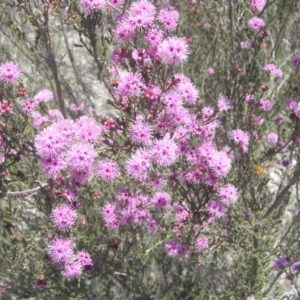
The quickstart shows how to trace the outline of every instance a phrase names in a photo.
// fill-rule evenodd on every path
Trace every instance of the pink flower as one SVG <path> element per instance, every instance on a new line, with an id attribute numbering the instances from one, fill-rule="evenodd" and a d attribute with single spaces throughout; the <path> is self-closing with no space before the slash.
<path id="1" fill-rule="evenodd" d="M 217 106 L 219 111 L 222 112 L 226 112 L 231 108 L 230 104 L 230 100 L 227 97 L 221 96 L 218 101 Z"/>
<path id="2" fill-rule="evenodd" d="M 180 82 L 177 86 L 177 90 L 180 94 L 185 102 L 188 104 L 195 104 L 198 97 L 198 91 L 197 89 L 191 82 L 183 83 Z"/>
<path id="3" fill-rule="evenodd" d="M 96 158 L 96 153 L 92 145 L 85 143 L 76 143 L 71 146 L 71 147 L 67 154 L 67 158 L 71 169 L 75 171 L 90 171 L 90 169 L 94 162 L 95 156 Z"/>
<path id="4" fill-rule="evenodd" d="M 55 225 L 58 229 L 62 231 L 66 231 L 70 229 L 75 224 L 77 215 L 75 210 L 70 205 L 64 204 L 55 208 L 52 212 L 52 216 L 51 216 Z"/>
<path id="5" fill-rule="evenodd" d="M 260 109 L 263 111 L 271 111 L 273 106 L 271 102 L 268 100 L 262 100 L 264 99 L 260 100 L 259 105 L 260 103 Z"/>
<path id="6" fill-rule="evenodd" d="M 294 57 L 293 58 L 291 62 L 293 67 L 295 68 L 300 67 L 300 56 L 299 55 Z"/>
<path id="7" fill-rule="evenodd" d="M 278 135 L 274 133 L 270 133 L 267 137 L 267 140 L 272 143 L 276 144 L 278 141 Z"/>
<path id="8" fill-rule="evenodd" d="M 10 85 L 8 86 L 15 84 L 20 78 L 22 73 L 20 69 L 17 65 L 12 62 L 6 62 L 0 66 L 0 82 L 2 82 L 6 85 Z"/>
<path id="9" fill-rule="evenodd" d="M 63 117 L 61 112 L 57 109 L 52 109 L 54 110 L 49 110 L 48 113 L 49 121 L 56 121 L 63 120 Z"/>
<path id="10" fill-rule="evenodd" d="M 166 29 L 171 30 L 175 30 L 178 22 L 179 17 L 179 13 L 175 10 L 171 10 L 173 11 L 163 9 L 163 10 L 160 11 L 157 17 L 158 21 L 159 21 L 163 24 Z"/>
<path id="11" fill-rule="evenodd" d="M 245 102 L 250 105 L 251 104 L 255 104 L 256 100 L 254 96 L 250 94 L 247 94 L 245 97 Z"/>
<path id="12" fill-rule="evenodd" d="M 153 179 L 151 183 L 151 188 L 155 191 L 156 191 L 160 190 L 164 188 L 166 184 L 166 182 L 163 178 L 157 177 Z"/>
<path id="13" fill-rule="evenodd" d="M 171 196 L 167 193 L 163 192 L 158 192 L 153 196 L 152 200 L 151 200 L 154 206 L 158 209 L 163 209 L 170 205 L 171 200 Z"/>
<path id="14" fill-rule="evenodd" d="M 114 36 L 116 40 L 125 41 L 129 39 L 134 36 L 135 28 L 134 26 L 127 21 L 129 20 L 123 20 L 114 31 Z"/>
<path id="15" fill-rule="evenodd" d="M 246 152 L 248 151 L 249 139 L 249 134 L 238 129 L 236 130 L 232 130 L 229 135 L 229 138 L 233 140 L 236 145 L 243 149 L 244 152 Z"/>
<path id="16" fill-rule="evenodd" d="M 211 27 L 212 26 L 208 23 L 204 23 L 203 26 L 203 27 L 205 30 L 209 30 Z"/>
<path id="17" fill-rule="evenodd" d="M 185 39 L 183 38 L 173 37 L 171 37 L 164 40 L 159 44 L 158 49 L 158 54 L 162 59 L 162 61 L 166 64 L 174 65 L 178 65 L 186 61 L 187 60 L 188 52 L 188 46 Z"/>
<path id="18" fill-rule="evenodd" d="M 121 76 L 120 81 L 118 87 L 116 91 L 119 96 L 121 97 L 125 96 L 130 97 L 136 97 L 140 96 L 142 89 L 144 85 L 141 75 L 138 73 L 126 73 Z"/>
<path id="19" fill-rule="evenodd" d="M 65 161 L 62 158 L 59 154 L 55 156 L 42 158 L 40 164 L 41 162 L 41 169 L 45 176 L 46 176 L 49 178 L 54 178 L 60 174 L 60 172 L 64 170 L 66 166 L 66 165 Z"/>
<path id="20" fill-rule="evenodd" d="M 82 116 L 81 118 L 77 120 L 74 131 L 75 129 L 76 136 L 79 141 L 83 141 L 94 144 L 98 139 L 99 138 L 102 131 L 102 128 L 97 124 L 95 120 L 91 118 L 86 116 Z"/>
<path id="21" fill-rule="evenodd" d="M 187 252 L 186 246 L 185 248 L 181 243 L 174 240 L 172 241 L 170 241 L 165 244 L 165 249 L 168 256 L 172 257 L 183 256 L 181 257 L 186 256 Z"/>
<path id="22" fill-rule="evenodd" d="M 23 101 L 21 105 L 22 105 L 22 107 L 27 114 L 32 112 L 36 106 L 36 105 L 32 99 L 27 99 Z"/>
<path id="23" fill-rule="evenodd" d="M 63 277 L 67 278 L 69 280 L 75 279 L 79 277 L 82 273 L 83 269 L 83 267 L 81 263 L 75 261 L 75 262 L 70 263 L 66 265 L 65 265 L 64 269 L 61 273 Z"/>
<path id="24" fill-rule="evenodd" d="M 163 138 L 165 139 L 159 140 L 155 140 L 153 146 L 151 150 L 152 158 L 158 165 L 166 167 L 171 165 L 176 162 L 177 156 L 177 146 L 175 142 L 171 139 L 167 137 Z"/>
<path id="25" fill-rule="evenodd" d="M 200 251 L 202 251 L 208 248 L 209 246 L 208 238 L 205 236 L 201 236 L 203 237 L 199 237 L 196 241 L 196 248 Z"/>
<path id="26" fill-rule="evenodd" d="M 93 262 L 89 254 L 85 251 L 81 251 L 77 253 L 76 256 L 77 261 L 84 267 L 91 268 L 93 266 Z"/>
<path id="27" fill-rule="evenodd" d="M 53 263 L 57 264 L 58 263 L 62 263 L 64 264 L 68 262 L 71 258 L 73 254 L 73 245 L 70 239 L 60 238 L 56 238 L 58 239 L 53 240 L 50 245 L 49 248 L 49 255 Z"/>
<path id="28" fill-rule="evenodd" d="M 75 134 L 76 129 L 75 125 L 73 121 L 68 119 L 62 119 L 64 120 L 59 120 L 59 121 L 51 126 L 52 127 L 54 131 L 59 132 L 66 144 L 73 142 Z"/>
<path id="29" fill-rule="evenodd" d="M 247 41 L 243 41 L 240 43 L 241 49 L 245 50 L 246 49 L 250 49 L 251 47 L 251 42 Z"/>
<path id="30" fill-rule="evenodd" d="M 238 193 L 236 189 L 232 184 L 228 184 L 227 186 L 223 187 L 220 188 L 218 194 L 219 198 L 221 202 L 227 205 L 233 204 L 237 200 L 238 196 Z"/>
<path id="31" fill-rule="evenodd" d="M 137 121 L 133 124 L 132 124 L 129 130 L 131 139 L 134 143 L 141 144 L 149 145 L 150 142 L 152 138 L 152 129 L 150 125 L 148 123 L 140 121 Z"/>
<path id="32" fill-rule="evenodd" d="M 91 12 L 99 10 L 103 10 L 104 9 L 106 5 L 106 1 L 104 0 L 80 0 L 80 5 L 82 9 L 83 9 L 86 14 L 90 14 Z"/>
<path id="33" fill-rule="evenodd" d="M 149 30 L 145 38 L 148 43 L 152 46 L 153 46 L 157 47 L 160 43 L 162 40 L 163 36 L 163 32 L 159 29 L 154 28 Z"/>
<path id="34" fill-rule="evenodd" d="M 153 4 L 146 0 L 141 0 L 139 1 L 134 1 L 129 9 L 129 17 L 128 17 L 132 26 L 137 27 L 147 27 L 147 26 L 152 24 L 154 20 L 156 12 L 156 8 Z"/>
<path id="35" fill-rule="evenodd" d="M 208 210 L 212 217 L 220 218 L 223 217 L 226 211 L 225 207 L 224 206 L 221 202 L 215 201 L 211 201 L 208 205 Z"/>
<path id="36" fill-rule="evenodd" d="M 211 75 L 213 75 L 215 73 L 214 69 L 210 67 L 210 68 L 207 69 L 207 73 Z"/>
<path id="37" fill-rule="evenodd" d="M 253 17 L 249 20 L 248 24 L 250 28 L 251 29 L 255 31 L 259 31 L 261 29 L 265 27 L 265 23 L 263 19 L 257 17 Z"/>
<path id="38" fill-rule="evenodd" d="M 97 175 L 103 180 L 107 182 L 113 181 L 119 174 L 119 169 L 116 163 L 113 161 L 106 160 L 99 163 L 97 171 Z"/>
<path id="39" fill-rule="evenodd" d="M 142 181 L 147 179 L 148 174 L 148 169 L 149 169 L 151 165 L 150 156 L 145 150 L 137 150 L 131 157 L 126 166 L 126 171 L 129 176 L 138 181 Z"/>
<path id="40" fill-rule="evenodd" d="M 283 72 L 279 69 L 273 64 L 268 64 L 264 67 L 264 71 L 269 73 L 276 78 L 276 77 L 281 78 L 283 76 Z"/>
<path id="41" fill-rule="evenodd" d="M 297 106 L 297 104 L 298 104 L 296 100 L 290 99 L 285 102 L 285 106 L 286 110 L 290 111 L 294 111 Z"/>
<path id="42" fill-rule="evenodd" d="M 253 10 L 262 11 L 266 4 L 266 0 L 251 0 L 251 6 Z"/>
<path id="43" fill-rule="evenodd" d="M 53 98 L 53 93 L 49 90 L 45 89 L 43 90 L 42 90 L 35 96 L 33 100 L 34 100 L 35 104 L 39 104 L 43 102 L 45 103 L 51 101 Z"/>
<path id="44" fill-rule="evenodd" d="M 56 131 L 54 127 L 51 126 L 46 128 L 36 136 L 35 141 L 35 146 L 39 155 L 45 158 L 56 156 L 58 154 L 59 154 L 66 145 L 66 141 L 64 140 L 63 135 L 59 132 Z"/>

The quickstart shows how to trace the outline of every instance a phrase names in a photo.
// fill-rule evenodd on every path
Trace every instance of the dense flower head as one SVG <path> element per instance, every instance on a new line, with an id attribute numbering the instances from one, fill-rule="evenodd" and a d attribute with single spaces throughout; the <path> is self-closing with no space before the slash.
<path id="1" fill-rule="evenodd" d="M 67 204 L 63 204 L 53 209 L 52 214 L 52 218 L 54 223 L 57 228 L 58 229 L 62 231 L 66 231 L 70 229 L 75 224 L 77 215 L 76 212 L 72 206 Z"/>
<path id="2" fill-rule="evenodd" d="M 207 72 L 209 75 L 213 75 L 215 72 L 214 68 L 209 67 L 207 70 Z"/>
<path id="3" fill-rule="evenodd" d="M 240 44 L 241 49 L 245 50 L 246 49 L 250 49 L 252 44 L 250 43 L 252 42 L 250 42 L 246 40 L 247 41 L 242 41 Z"/>
<path id="4" fill-rule="evenodd" d="M 74 139 L 76 129 L 74 121 L 67 119 L 62 119 L 64 120 L 60 120 L 52 125 L 51 127 L 52 127 L 54 131 L 59 132 L 63 139 L 66 144 L 71 143 Z"/>
<path id="5" fill-rule="evenodd" d="M 0 66 L 0 82 L 2 82 L 6 85 L 8 85 L 10 86 L 15 84 L 20 78 L 22 73 L 20 69 L 17 65 L 12 62 L 6 62 Z"/>
<path id="6" fill-rule="evenodd" d="M 123 4 L 124 0 L 107 0 L 108 5 L 110 5 L 116 8 L 121 6 Z M 107 8 L 111 8 L 110 6 Z"/>
<path id="7" fill-rule="evenodd" d="M 171 139 L 167 137 L 165 137 L 161 140 L 155 140 L 152 147 L 151 152 L 153 161 L 159 165 L 164 166 L 164 167 L 172 165 L 176 161 L 177 157 L 177 146 L 175 142 Z"/>
<path id="8" fill-rule="evenodd" d="M 253 10 L 262 11 L 264 8 L 266 4 L 266 0 L 251 0 L 251 6 Z"/>
<path id="9" fill-rule="evenodd" d="M 164 40 L 159 44 L 157 52 L 160 57 L 161 57 L 163 62 L 166 64 L 174 65 L 178 65 L 186 61 L 187 60 L 188 52 L 188 46 L 185 39 L 183 38 L 175 37 L 171 37 Z"/>
<path id="10" fill-rule="evenodd" d="M 62 276 L 69 280 L 72 280 L 78 278 L 82 274 L 83 268 L 82 264 L 80 262 L 74 261 L 76 262 L 72 262 L 64 266 L 64 268 L 62 272 L 61 271 Z"/>
<path id="11" fill-rule="evenodd" d="M 225 151 L 214 151 L 214 154 L 208 158 L 211 158 L 208 160 L 208 166 L 212 169 L 213 173 L 217 178 L 222 177 L 226 177 L 228 174 L 231 168 L 231 159 Z"/>
<path id="12" fill-rule="evenodd" d="M 268 64 L 263 68 L 265 72 L 270 73 L 272 76 L 276 78 L 276 77 L 281 78 L 283 76 L 283 72 L 279 69 L 275 66 L 277 65 L 272 64 Z"/>
<path id="13" fill-rule="evenodd" d="M 278 141 L 278 135 L 274 133 L 270 133 L 269 135 L 268 133 L 267 140 L 271 143 L 272 143 L 276 144 Z"/>
<path id="14" fill-rule="evenodd" d="M 207 206 L 208 211 L 212 217 L 219 218 L 223 217 L 225 215 L 226 209 L 224 205 L 220 202 L 218 201 L 212 201 L 208 203 L 208 208 Z"/>
<path id="15" fill-rule="evenodd" d="M 114 181 L 119 174 L 119 169 L 116 162 L 115 162 L 111 160 L 106 160 L 100 162 L 97 168 L 97 175 L 103 180 L 107 182 Z"/>
<path id="16" fill-rule="evenodd" d="M 34 100 L 35 104 L 39 104 L 43 102 L 45 103 L 51 101 L 53 98 L 53 94 L 50 90 L 44 89 L 37 93 L 33 100 Z"/>
<path id="17" fill-rule="evenodd" d="M 173 240 L 174 241 L 170 241 L 165 244 L 165 250 L 168 256 L 172 257 L 176 257 L 180 256 L 182 257 L 186 256 L 187 252 L 187 251 L 186 247 L 181 244 L 180 242 Z"/>
<path id="18" fill-rule="evenodd" d="M 300 262 L 295 262 L 297 263 L 294 263 L 292 267 L 294 271 L 299 272 L 300 270 Z"/>
<path id="19" fill-rule="evenodd" d="M 144 85 L 141 75 L 137 73 L 133 73 L 129 72 L 121 75 L 119 85 L 118 83 L 118 88 L 116 89 L 116 93 L 121 97 L 125 96 L 130 97 L 137 97 L 141 95 L 142 89 Z"/>
<path id="20" fill-rule="evenodd" d="M 93 262 L 90 256 L 90 254 L 85 251 L 81 251 L 77 253 L 76 256 L 77 261 L 84 267 L 91 267 L 93 266 Z"/>
<path id="21" fill-rule="evenodd" d="M 41 169 L 44 175 L 49 178 L 54 178 L 59 175 L 59 173 L 65 169 L 66 168 L 66 164 L 61 155 L 57 154 L 56 156 L 46 157 L 42 157 L 41 162 L 40 160 Z"/>
<path id="22" fill-rule="evenodd" d="M 272 103 L 268 100 L 261 99 L 259 102 L 260 109 L 263 111 L 271 111 L 273 107 Z"/>
<path id="23" fill-rule="evenodd" d="M 130 131 L 130 137 L 133 142 L 139 144 L 149 145 L 150 142 L 152 138 L 152 128 L 148 123 L 141 121 L 137 121 L 131 125 L 130 128 L 129 133 Z"/>
<path id="24" fill-rule="evenodd" d="M 22 107 L 27 114 L 32 112 L 34 110 L 36 106 L 35 102 L 31 99 L 25 99 L 22 103 L 22 105 L 21 103 Z"/>
<path id="25" fill-rule="evenodd" d="M 218 110 L 221 112 L 226 112 L 231 108 L 230 104 L 230 100 L 226 97 L 222 96 L 220 96 L 217 103 Z"/>
<path id="26" fill-rule="evenodd" d="M 197 89 L 191 82 L 183 83 L 180 82 L 177 86 L 176 89 L 180 94 L 183 99 L 187 104 L 191 104 L 191 105 L 195 104 L 198 97 L 198 93 L 199 93 Z"/>
<path id="27" fill-rule="evenodd" d="M 157 17 L 158 20 L 163 24 L 166 29 L 171 30 L 175 30 L 178 22 L 179 17 L 179 13 L 175 10 L 168 10 L 164 9 L 160 11 Z"/>
<path id="28" fill-rule="evenodd" d="M 146 37 L 145 38 L 148 43 L 152 46 L 157 47 L 159 45 L 163 38 L 163 31 L 159 29 L 155 28 L 148 30 Z"/>
<path id="29" fill-rule="evenodd" d="M 75 130 L 76 136 L 79 141 L 85 141 L 85 142 L 94 144 L 98 139 L 102 131 L 102 128 L 98 125 L 94 119 L 87 116 L 83 116 L 77 120 L 74 130 Z"/>
<path id="30" fill-rule="evenodd" d="M 250 94 L 247 94 L 245 97 L 245 102 L 250 105 L 251 104 L 255 104 L 256 100 L 254 96 Z"/>
<path id="31" fill-rule="evenodd" d="M 249 134 L 238 129 L 236 130 L 232 130 L 230 133 L 229 138 L 231 138 L 238 147 L 242 148 L 244 152 L 246 152 L 248 151 L 249 139 Z"/>
<path id="32" fill-rule="evenodd" d="M 67 159 L 69 163 L 71 169 L 77 171 L 89 171 L 90 167 L 93 165 L 95 157 L 96 157 L 96 153 L 92 145 L 91 145 L 87 143 L 76 143 L 71 146 L 71 147 L 67 154 Z"/>
<path id="33" fill-rule="evenodd" d="M 261 29 L 265 27 L 265 23 L 263 19 L 257 17 L 253 17 L 249 20 L 248 24 L 250 28 L 251 29 L 255 31 L 259 31 Z"/>
<path id="34" fill-rule="evenodd" d="M 209 246 L 209 242 L 207 237 L 206 236 L 202 236 L 202 237 L 197 238 L 196 242 L 196 246 L 197 250 L 202 251 L 208 248 Z"/>
<path id="35" fill-rule="evenodd" d="M 49 255 L 53 263 L 57 264 L 61 263 L 66 264 L 71 258 L 73 254 L 73 244 L 71 240 L 69 239 L 61 238 L 57 238 L 50 243 L 49 248 Z"/>
<path id="36" fill-rule="evenodd" d="M 168 193 L 164 192 L 159 192 L 155 194 L 152 199 L 152 203 L 157 209 L 161 209 L 165 208 L 169 205 L 171 201 L 171 197 Z"/>
<path id="37" fill-rule="evenodd" d="M 106 1 L 104 0 L 80 0 L 80 5 L 82 9 L 83 9 L 86 14 L 89 14 L 94 11 L 101 10 L 105 9 L 106 3 Z"/>
<path id="38" fill-rule="evenodd" d="M 48 112 L 48 120 L 51 122 L 62 120 L 64 119 L 62 113 L 57 109 L 52 109 L 51 111 L 51 108 Z"/>
<path id="39" fill-rule="evenodd" d="M 280 258 L 275 261 L 273 265 L 273 269 L 277 271 L 283 270 L 284 269 L 289 266 L 290 262 L 290 258 L 286 256 L 281 258 Z"/>
<path id="40" fill-rule="evenodd" d="M 300 67 L 300 56 L 298 55 L 293 57 L 291 62 L 293 67 L 298 68 L 296 67 Z"/>
<path id="41" fill-rule="evenodd" d="M 144 27 L 153 23 L 155 16 L 156 12 L 156 8 L 153 4 L 146 0 L 141 0 L 137 1 L 134 1 L 129 9 L 129 15 L 131 19 L 131 24 L 137 27 Z"/>
<path id="42" fill-rule="evenodd" d="M 297 102 L 296 100 L 290 99 L 286 101 L 285 104 L 285 109 L 289 111 L 291 111 L 295 110 L 295 107 L 296 109 L 298 103 Z"/>
<path id="43" fill-rule="evenodd" d="M 231 184 L 227 184 L 229 185 L 220 188 L 218 194 L 219 198 L 221 202 L 227 205 L 229 205 L 235 202 L 236 202 L 237 198 L 238 198 L 238 194 L 237 189 Z"/>
<path id="44" fill-rule="evenodd" d="M 128 161 L 125 168 L 128 175 L 137 181 L 144 180 L 146 179 L 148 175 L 148 171 L 151 165 L 151 161 L 150 156 L 148 152 L 144 150 L 137 150 L 136 152 L 132 154 L 131 158 Z"/>
<path id="45" fill-rule="evenodd" d="M 64 139 L 63 135 L 59 132 L 56 131 L 54 127 L 50 126 L 46 128 L 36 136 L 35 141 L 35 146 L 39 155 L 42 157 L 47 158 L 55 156 L 61 152 L 66 145 L 66 141 Z"/>

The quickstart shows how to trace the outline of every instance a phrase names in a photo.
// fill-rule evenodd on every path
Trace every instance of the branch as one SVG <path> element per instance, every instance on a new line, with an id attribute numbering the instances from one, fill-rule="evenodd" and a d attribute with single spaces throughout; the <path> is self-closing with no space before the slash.
<path id="1" fill-rule="evenodd" d="M 283 190 L 281 191 L 276 199 L 264 215 L 263 218 L 267 218 L 279 205 L 286 195 L 291 187 L 297 182 L 300 176 L 300 164 L 299 164 L 293 176 Z"/>

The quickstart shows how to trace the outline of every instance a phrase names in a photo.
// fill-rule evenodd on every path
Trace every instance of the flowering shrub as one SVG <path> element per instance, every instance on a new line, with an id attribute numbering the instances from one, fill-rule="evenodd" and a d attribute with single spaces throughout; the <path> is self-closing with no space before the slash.
<path id="1" fill-rule="evenodd" d="M 287 280 L 295 288 L 291 299 L 297 299 L 298 254 L 295 234 L 298 212 L 297 183 L 300 175 L 298 150 L 300 146 L 297 53 L 284 58 L 280 54 L 288 45 L 278 40 L 282 33 L 290 32 L 291 28 L 280 28 L 273 18 L 276 8 L 265 1 L 249 1 L 244 4 L 229 1 L 228 8 L 215 2 L 208 7 L 215 14 L 208 14 L 202 2 L 174 2 L 175 6 L 145 0 L 131 1 L 51 1 L 44 1 L 36 12 L 30 3 L 19 1 L 2 5 L 11 5 L 21 20 L 28 20 L 37 33 L 32 50 L 40 58 L 39 49 L 44 47 L 47 70 L 51 73 L 51 85 L 34 86 L 33 80 L 26 83 L 28 64 L 6 60 L 0 65 L 1 99 L 0 164 L 2 181 L 0 188 L 5 200 L 0 212 L 4 216 L 1 227 L 4 243 L 1 250 L 11 263 L 18 263 L 18 272 L 12 273 L 5 260 L 0 262 L 8 271 L 0 283 L 3 287 L 0 293 L 33 297 L 41 293 L 46 299 L 56 299 L 61 295 L 116 299 L 125 296 L 146 299 L 260 299 L 282 295 L 280 290 L 272 290 L 278 272 L 286 270 Z M 76 102 L 77 98 L 64 72 L 64 58 L 56 59 L 52 30 L 61 24 L 67 44 L 66 25 L 78 32 L 79 43 L 73 45 L 89 54 L 97 77 L 107 91 L 107 113 L 99 115 L 83 78 L 77 73 L 71 48 L 66 47 L 78 84 L 82 85 L 82 103 Z M 296 8 L 292 0 L 288 6 L 278 8 L 283 18 Z M 227 32 L 222 32 L 220 16 L 229 16 Z M 25 287 L 16 287 L 13 281 L 26 283 Z M 283 229 L 277 224 L 281 218 L 284 222 Z M 194 33 L 201 29 L 200 39 Z M 294 210 L 290 219 L 287 213 Z"/>

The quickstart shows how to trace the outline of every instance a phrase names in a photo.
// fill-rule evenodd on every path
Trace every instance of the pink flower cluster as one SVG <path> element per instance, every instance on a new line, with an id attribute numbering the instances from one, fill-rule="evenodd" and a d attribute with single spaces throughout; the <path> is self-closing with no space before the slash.
<path id="1" fill-rule="evenodd" d="M 264 8 L 266 4 L 266 0 L 251 0 L 251 7 L 253 10 L 262 11 Z"/>
<path id="2" fill-rule="evenodd" d="M 93 265 L 90 255 L 85 251 L 80 251 L 74 254 L 74 245 L 70 239 L 62 238 L 56 238 L 50 243 L 49 248 L 49 255 L 51 260 L 53 264 L 62 270 L 61 272 L 62 276 L 63 276 L 69 280 L 75 279 L 79 277 L 84 270 L 90 270 Z"/>
<path id="3" fill-rule="evenodd" d="M 12 62 L 7 62 L 1 65 L 0 66 L 0 82 L 4 83 L 6 85 L 10 86 L 15 84 L 20 78 L 22 74 L 22 73 L 18 65 L 17 65 Z"/>
<path id="4" fill-rule="evenodd" d="M 113 51 L 111 70 L 112 91 L 115 101 L 114 105 L 125 117 L 123 122 L 103 118 L 101 126 L 92 118 L 84 116 L 74 121 L 60 119 L 54 112 L 52 117 L 53 123 L 38 134 L 35 140 L 35 148 L 41 159 L 41 171 L 49 178 L 65 177 L 65 182 L 61 192 L 68 202 L 59 205 L 52 211 L 52 219 L 57 230 L 68 231 L 75 225 L 78 208 L 75 203 L 77 192 L 87 181 L 93 178 L 104 188 L 109 185 L 116 194 L 103 205 L 102 216 L 109 230 L 124 230 L 142 225 L 152 231 L 158 231 L 163 228 L 172 229 L 177 239 L 166 242 L 165 250 L 170 257 L 186 257 L 194 249 L 201 251 L 209 247 L 208 238 L 203 236 L 196 240 L 199 230 L 194 229 L 195 235 L 192 245 L 186 246 L 185 235 L 179 232 L 191 218 L 207 225 L 224 216 L 230 205 L 234 204 L 238 198 L 238 190 L 227 180 L 235 153 L 242 155 L 249 150 L 250 135 L 239 128 L 229 132 L 230 147 L 217 140 L 217 134 L 221 126 L 220 116 L 226 114 L 231 108 L 230 100 L 224 96 L 220 96 L 215 105 L 206 106 L 203 100 L 198 99 L 199 92 L 192 81 L 183 74 L 174 72 L 172 67 L 182 64 L 187 60 L 189 41 L 185 38 L 171 35 L 178 23 L 178 12 L 168 7 L 158 12 L 150 1 L 140 0 L 132 3 L 126 13 L 118 18 L 114 35 L 117 42 L 132 41 L 131 48 L 127 49 L 123 46 Z M 54 263 L 63 264 L 63 276 L 71 279 L 82 270 L 79 259 L 74 259 L 73 245 L 69 240 L 59 239 L 50 244 L 50 257 Z M 113 7 L 121 7 L 121 2 L 106 2 L 98 0 L 81 0 L 80 5 L 87 14 L 100 10 L 114 11 Z M 199 189 L 200 195 L 188 195 L 191 186 Z M 138 35 L 141 40 L 138 47 L 133 40 Z M 201 194 L 201 186 L 209 192 Z M 130 188 L 119 187 L 130 183 Z M 125 65 L 129 66 L 125 71 L 121 68 Z M 180 189 L 187 193 L 181 194 Z M 172 218 L 165 218 L 166 214 Z"/>
<path id="5" fill-rule="evenodd" d="M 53 98 L 53 93 L 49 90 L 45 89 L 43 90 L 42 90 L 35 95 L 33 99 L 27 99 L 23 101 L 22 106 L 25 112 L 27 113 L 31 113 L 38 105 L 42 103 L 46 103 L 52 100 Z"/>
<path id="6" fill-rule="evenodd" d="M 280 78 L 284 75 L 283 74 L 282 70 L 278 69 L 274 64 L 268 64 L 264 67 L 264 71 L 270 74 L 274 77 Z"/>

